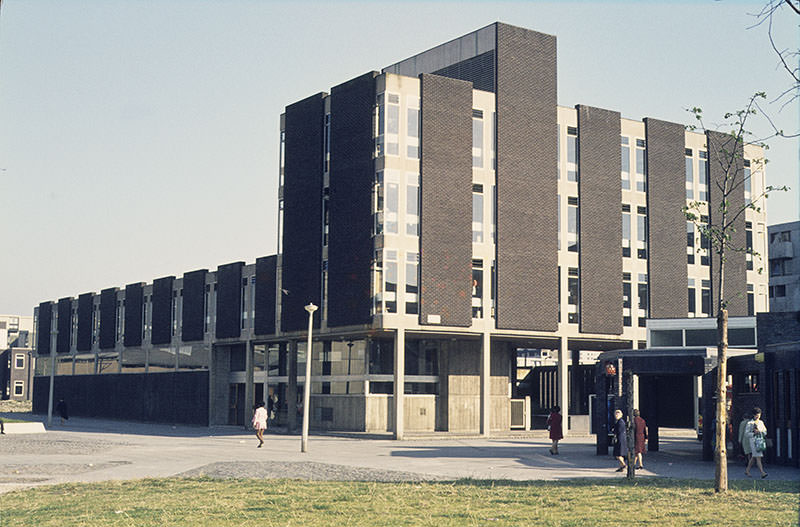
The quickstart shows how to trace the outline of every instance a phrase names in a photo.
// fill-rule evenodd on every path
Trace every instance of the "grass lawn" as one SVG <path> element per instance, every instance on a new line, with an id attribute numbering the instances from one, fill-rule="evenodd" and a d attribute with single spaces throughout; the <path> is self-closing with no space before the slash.
<path id="1" fill-rule="evenodd" d="M 22 423 L 31 422 L 29 421 L 13 419 L 2 418 L 2 420 L 5 424 L 12 423 Z"/>
<path id="2" fill-rule="evenodd" d="M 798 526 L 798 483 L 771 481 L 732 481 L 728 494 L 714 495 L 713 482 L 640 478 L 632 485 L 623 480 L 578 480 L 559 482 L 464 481 L 436 483 L 317 482 L 286 480 L 225 480 L 168 478 L 121 482 L 48 486 L 0 495 L 0 526 L 34 526 L 246 526 L 421 525 L 432 526 L 513 525 L 584 526 L 649 525 L 667 526 L 732 525 Z"/>

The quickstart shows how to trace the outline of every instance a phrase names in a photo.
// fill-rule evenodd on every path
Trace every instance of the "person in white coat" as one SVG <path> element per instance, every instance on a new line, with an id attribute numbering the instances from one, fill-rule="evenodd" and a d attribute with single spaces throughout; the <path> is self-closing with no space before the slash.
<path id="1" fill-rule="evenodd" d="M 746 424 L 745 437 L 750 446 L 751 456 L 746 468 L 745 473 L 749 478 L 751 468 L 755 463 L 760 471 L 762 479 L 767 477 L 767 473 L 763 470 L 762 460 L 763 454 L 766 449 L 766 437 L 767 431 L 766 427 L 761 419 L 761 409 L 756 406 L 753 410 L 753 418 Z"/>

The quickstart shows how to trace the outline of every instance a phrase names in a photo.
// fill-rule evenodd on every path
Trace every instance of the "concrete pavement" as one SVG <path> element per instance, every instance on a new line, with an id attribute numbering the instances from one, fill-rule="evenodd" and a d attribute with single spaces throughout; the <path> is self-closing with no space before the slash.
<path id="1" fill-rule="evenodd" d="M 363 479 L 352 476 L 353 471 L 363 474 L 381 474 L 374 479 L 454 479 L 461 478 L 529 480 L 553 480 L 569 478 L 621 478 L 624 474 L 613 471 L 617 465 L 611 456 L 596 456 L 593 437 L 571 437 L 562 441 L 558 457 L 549 454 L 550 441 L 543 437 L 469 438 L 422 438 L 404 441 L 354 434 L 345 437 L 311 434 L 308 453 L 300 453 L 300 435 L 268 434 L 263 448 L 257 448 L 256 436 L 237 427 L 208 428 L 120 422 L 72 417 L 65 425 L 55 424 L 45 434 L 0 436 L 0 492 L 46 484 L 164 477 L 202 473 L 235 477 L 296 477 L 306 479 Z M 637 476 L 703 479 L 710 480 L 714 478 L 714 463 L 700 461 L 700 443 L 684 431 L 661 430 L 661 451 L 645 454 L 645 470 L 637 472 Z M 770 479 L 800 481 L 800 469 L 766 465 Z M 729 479 L 746 479 L 743 464 L 733 461 L 729 463 Z M 273 471 L 248 471 L 257 463 L 266 467 L 274 463 Z M 327 465 L 311 465 L 301 472 L 296 471 L 303 463 Z M 316 477 L 312 466 L 325 477 Z M 229 470 L 220 471 L 227 463 Z"/>

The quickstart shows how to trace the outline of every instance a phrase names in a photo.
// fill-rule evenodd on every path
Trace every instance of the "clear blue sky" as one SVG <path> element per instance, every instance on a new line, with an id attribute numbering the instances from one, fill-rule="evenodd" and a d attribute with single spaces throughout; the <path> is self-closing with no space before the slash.
<path id="1" fill-rule="evenodd" d="M 762 2 L 612 3 L 590 2 L 296 2 L 244 1 L 1 0 L 0 31 L 0 313 L 30 314 L 39 302 L 155 278 L 240 260 L 248 262 L 276 251 L 276 210 L 279 116 L 286 105 L 368 71 L 377 69 L 498 20 L 558 36 L 558 103 L 569 106 L 580 103 L 617 110 L 630 119 L 652 117 L 689 124 L 685 107 L 702 106 L 710 119 L 742 106 L 752 92 L 763 90 L 775 96 L 789 85 L 787 74 L 779 70 L 763 28 L 749 29 Z M 768 212 L 770 224 L 798 219 L 798 142 L 774 141 L 769 152 L 768 183 L 794 186 L 790 194 L 769 198 Z M 786 46 L 797 46 L 798 18 L 786 16 L 776 29 Z M 778 105 L 770 108 L 781 128 L 797 128 L 797 104 L 779 111 Z"/>

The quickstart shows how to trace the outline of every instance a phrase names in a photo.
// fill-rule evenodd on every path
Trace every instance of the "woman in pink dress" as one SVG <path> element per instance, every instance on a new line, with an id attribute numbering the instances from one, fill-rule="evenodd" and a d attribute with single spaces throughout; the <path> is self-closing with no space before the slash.
<path id="1" fill-rule="evenodd" d="M 256 432 L 256 435 L 259 441 L 258 448 L 261 448 L 264 442 L 263 439 L 263 433 L 267 426 L 267 421 L 268 415 L 267 410 L 264 408 L 265 404 L 262 400 L 254 406 L 254 414 L 252 420 L 252 425 Z"/>
<path id="2" fill-rule="evenodd" d="M 550 449 L 551 455 L 558 455 L 558 441 L 563 438 L 562 423 L 562 417 L 560 413 L 560 406 L 554 406 L 547 420 L 547 424 L 549 431 L 549 436 L 552 441 L 552 445 Z"/>

